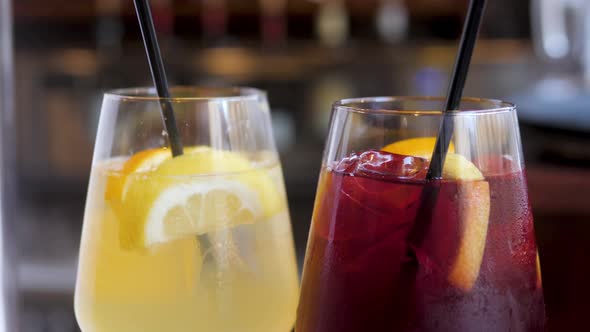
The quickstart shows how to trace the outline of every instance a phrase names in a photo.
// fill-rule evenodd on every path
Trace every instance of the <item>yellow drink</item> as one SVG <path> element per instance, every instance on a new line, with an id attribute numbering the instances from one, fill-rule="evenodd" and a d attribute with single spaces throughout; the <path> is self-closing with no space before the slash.
<path id="1" fill-rule="evenodd" d="M 92 169 L 83 229 L 75 301 L 76 316 L 83 332 L 149 332 L 216 331 L 288 332 L 293 328 L 298 295 L 297 270 L 281 170 L 278 162 L 260 163 L 266 166 L 230 175 L 219 174 L 164 176 L 148 173 L 129 174 L 127 181 L 132 183 L 144 181 L 143 186 L 185 188 L 213 192 L 214 197 L 203 194 L 202 205 L 212 205 L 205 218 L 214 218 L 215 222 L 202 221 L 191 226 L 195 233 L 184 233 L 171 229 L 174 239 L 152 243 L 141 248 L 125 245 L 125 228 L 132 222 L 134 227 L 149 227 L 131 217 L 127 210 L 144 208 L 148 211 L 162 195 L 157 190 L 134 203 L 105 198 L 110 179 L 123 168 L 124 160 L 112 159 L 95 164 Z M 264 213 L 237 214 L 232 222 L 218 227 L 214 225 L 227 214 L 224 206 L 235 201 L 228 199 L 218 208 L 220 188 L 233 188 L 233 183 L 240 182 L 247 188 L 261 187 L 255 177 L 247 172 L 268 180 L 272 187 L 272 193 L 280 204 Z M 175 219 L 174 208 L 165 216 L 173 221 L 186 222 L 180 217 Z"/>

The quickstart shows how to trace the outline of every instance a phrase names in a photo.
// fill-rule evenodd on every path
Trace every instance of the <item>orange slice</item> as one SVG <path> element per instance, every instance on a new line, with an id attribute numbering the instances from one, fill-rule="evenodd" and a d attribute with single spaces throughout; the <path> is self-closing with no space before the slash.
<path id="1" fill-rule="evenodd" d="M 462 225 L 463 232 L 462 232 L 457 255 L 455 258 L 448 275 L 448 280 L 457 287 L 465 291 L 470 290 L 476 282 L 480 269 L 483 258 L 486 241 L 489 222 L 490 204 L 490 196 L 488 183 L 484 181 L 467 181 L 459 184 L 458 189 L 458 220 Z"/>
<path id="2" fill-rule="evenodd" d="M 133 173 L 146 172 L 156 169 L 162 162 L 171 157 L 171 153 L 169 149 L 165 148 L 155 148 L 153 149 L 143 150 L 130 157 L 124 164 L 121 170 L 112 173 L 108 175 L 105 193 L 105 199 L 119 201 L 124 197 L 128 176 Z"/>
<path id="3" fill-rule="evenodd" d="M 454 147 L 451 143 L 443 170 L 443 179 L 458 181 L 458 221 L 463 229 L 456 257 L 450 267 L 447 277 L 450 283 L 463 290 L 468 291 L 473 287 L 478 277 L 483 258 L 489 222 L 490 204 L 490 197 L 489 186 L 480 170 L 464 156 L 455 153 Z M 431 137 L 421 137 L 396 142 L 386 146 L 382 150 L 387 152 L 430 159 L 437 138 Z"/>
<path id="4" fill-rule="evenodd" d="M 399 141 L 392 143 L 382 148 L 382 151 L 403 155 L 414 156 L 423 158 L 430 159 L 432 155 L 436 141 L 436 137 L 419 137 Z M 449 153 L 454 153 L 455 149 L 452 141 L 449 147 Z"/>

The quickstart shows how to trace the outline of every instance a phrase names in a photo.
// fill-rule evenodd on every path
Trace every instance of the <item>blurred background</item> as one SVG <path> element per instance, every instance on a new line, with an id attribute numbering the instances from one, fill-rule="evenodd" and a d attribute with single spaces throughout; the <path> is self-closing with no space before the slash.
<path id="1" fill-rule="evenodd" d="M 338 98 L 381 95 L 445 95 L 468 0 L 151 0 L 152 7 L 170 82 L 185 85 L 237 85 L 257 87 L 268 91 L 276 137 L 282 159 L 299 257 L 303 257 L 331 103 Z M 84 203 L 102 92 L 115 88 L 152 85 L 131 0 L 17 0 L 0 0 L 0 48 L 5 77 L 14 78 L 0 87 L 0 101 L 14 95 L 14 114 L 8 102 L 3 104 L 9 128 L 3 131 L 5 154 L 14 152 L 14 158 L 3 156 L 9 165 L 9 203 L 4 222 L 5 236 L 16 253 L 7 270 L 13 274 L 18 293 L 17 310 L 21 331 L 78 331 L 73 314 L 73 292 Z M 508 100 L 518 104 L 531 198 L 534 210 L 549 323 L 552 330 L 576 329 L 590 308 L 589 258 L 590 224 L 590 37 L 590 1 L 550 0 L 490 0 L 464 95 Z"/>

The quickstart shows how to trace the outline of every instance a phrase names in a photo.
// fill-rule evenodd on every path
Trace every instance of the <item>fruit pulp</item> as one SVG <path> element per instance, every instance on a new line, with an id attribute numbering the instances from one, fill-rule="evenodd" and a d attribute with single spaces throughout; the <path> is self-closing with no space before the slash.
<path id="1" fill-rule="evenodd" d="M 369 151 L 359 155 L 354 155 L 322 169 L 304 268 L 301 293 L 296 326 L 296 332 L 397 331 L 543 331 L 545 322 L 544 305 L 531 210 L 528 200 L 525 175 L 518 167 L 507 167 L 511 162 L 500 157 L 494 162 L 486 161 L 493 167 L 486 171 L 484 181 L 445 180 L 426 182 L 427 160 L 375 151 Z M 473 220 L 461 215 L 469 201 L 479 199 L 475 189 L 486 183 L 489 188 L 489 220 L 481 248 L 482 252 L 478 265 L 466 263 L 454 270 L 461 249 L 468 258 L 477 248 L 461 248 L 466 244 L 476 247 L 477 243 L 465 238 L 475 233 L 465 231 Z M 483 207 L 473 206 L 471 219 Z M 462 282 L 475 272 L 473 283 Z M 452 271 L 460 277 L 452 280 Z M 437 192 L 434 197 L 423 192 Z"/>
<path id="2" fill-rule="evenodd" d="M 121 218 L 105 197 L 109 176 L 117 169 L 121 169 L 124 160 L 114 159 L 98 163 L 92 167 L 81 245 L 75 301 L 76 318 L 83 332 L 124 332 L 245 331 L 260 332 L 289 331 L 294 323 L 298 292 L 298 278 L 289 218 L 279 163 L 255 170 L 257 177 L 261 172 L 268 175 L 281 203 L 279 209 L 247 223 L 238 222 L 224 229 L 210 230 L 201 234 L 189 234 L 167 242 L 158 243 L 144 249 L 131 249 L 121 244 Z M 248 177 L 248 174 L 223 175 L 182 175 L 173 177 L 179 184 L 207 186 L 211 183 L 233 181 L 235 177 Z M 158 179 L 150 175 L 136 175 L 138 180 L 143 180 L 157 188 Z"/>

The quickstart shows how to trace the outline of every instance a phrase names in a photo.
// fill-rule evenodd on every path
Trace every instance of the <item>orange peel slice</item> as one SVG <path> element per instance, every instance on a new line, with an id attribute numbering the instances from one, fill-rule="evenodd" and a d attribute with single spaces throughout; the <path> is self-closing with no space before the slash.
<path id="1" fill-rule="evenodd" d="M 454 146 L 451 142 L 443 170 L 443 179 L 458 181 L 458 222 L 463 226 L 457 253 L 449 268 L 447 277 L 448 281 L 456 287 L 465 291 L 472 289 L 478 277 L 480 271 L 484 253 L 489 223 L 490 205 L 490 195 L 489 186 L 480 170 L 465 157 L 455 152 Z M 419 137 L 395 142 L 384 147 L 381 151 L 404 155 L 420 157 L 430 159 L 436 141 L 436 137 Z"/>

